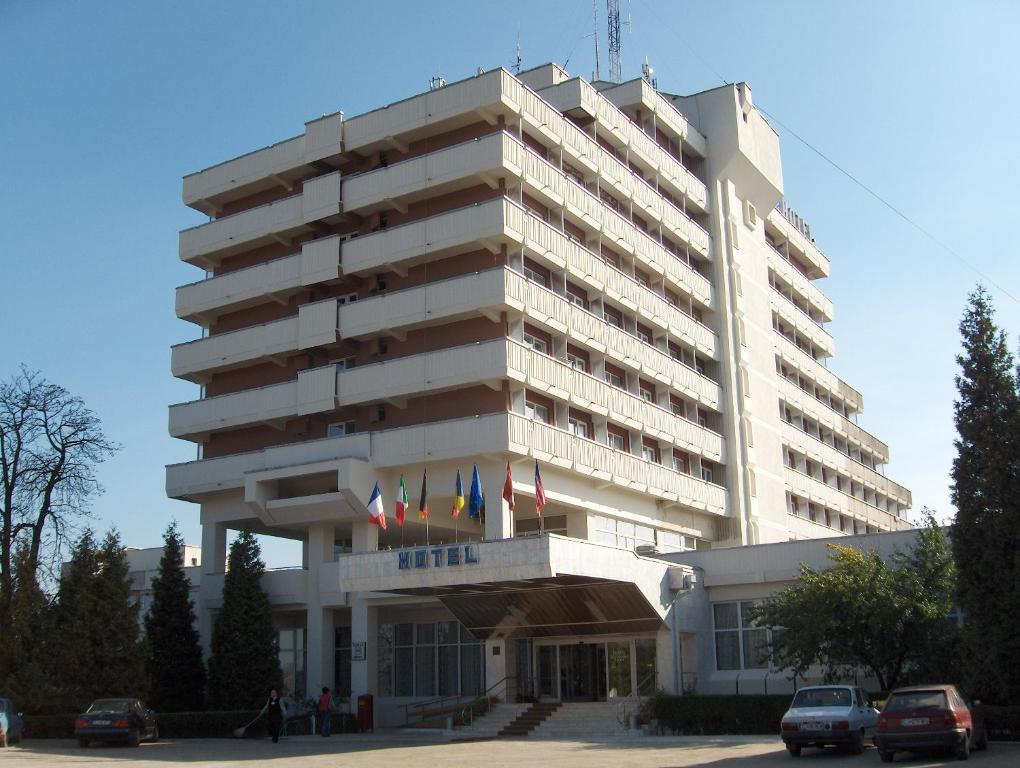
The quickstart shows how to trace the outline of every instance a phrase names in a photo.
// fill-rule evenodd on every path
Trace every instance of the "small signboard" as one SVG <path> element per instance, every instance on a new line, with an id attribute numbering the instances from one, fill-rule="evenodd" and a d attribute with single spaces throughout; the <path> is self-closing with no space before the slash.
<path id="1" fill-rule="evenodd" d="M 367 643 L 364 641 L 359 641 L 352 644 L 352 661 L 366 661 L 366 653 Z"/>

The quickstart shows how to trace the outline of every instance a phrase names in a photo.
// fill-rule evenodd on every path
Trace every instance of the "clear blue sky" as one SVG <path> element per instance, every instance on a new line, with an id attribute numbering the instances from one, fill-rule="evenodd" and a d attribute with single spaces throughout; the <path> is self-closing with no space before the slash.
<path id="1" fill-rule="evenodd" d="M 197 388 L 170 377 L 169 347 L 197 336 L 197 329 L 174 316 L 174 287 L 202 276 L 177 258 L 177 231 L 204 220 L 180 202 L 182 175 L 298 133 L 306 120 L 340 109 L 351 115 L 421 92 L 435 73 L 452 80 L 512 62 L 518 37 L 525 68 L 554 60 L 589 78 L 593 69 L 591 0 L 412 2 L 51 2 L 0 0 L 0 218 L 2 273 L 0 377 L 6 378 L 23 362 L 83 397 L 124 450 L 100 470 L 106 493 L 95 503 L 96 527 L 117 526 L 128 545 L 156 546 L 170 517 L 178 518 L 189 542 L 200 543 L 197 507 L 165 499 L 163 465 L 194 457 L 194 446 L 167 437 L 167 404 L 195 398 Z M 756 102 L 965 256 L 975 267 L 1014 294 L 1020 293 L 1014 231 L 1018 171 L 1015 33 L 1020 26 L 1020 4 L 1012 2 L 690 2 L 621 0 L 632 27 L 623 34 L 624 79 L 637 76 L 647 55 L 664 90 L 687 94 L 720 85 L 719 77 L 750 82 Z M 865 394 L 861 424 L 891 444 L 889 475 L 913 490 L 916 512 L 927 504 L 949 518 L 948 475 L 953 453 L 952 405 L 958 318 L 978 275 L 928 241 L 781 130 L 787 199 L 807 220 L 832 263 L 832 277 L 821 284 L 836 304 L 834 370 Z M 1000 320 L 1015 340 L 1020 328 L 1020 306 L 993 289 Z M 281 548 L 267 552 L 270 564 L 285 564 L 295 553 Z M 598 0 L 601 47 L 605 56 L 605 3 Z"/>

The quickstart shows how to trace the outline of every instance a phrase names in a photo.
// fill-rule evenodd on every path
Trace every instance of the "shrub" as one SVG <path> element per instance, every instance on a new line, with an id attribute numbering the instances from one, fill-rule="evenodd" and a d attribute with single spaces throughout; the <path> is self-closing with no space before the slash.
<path id="1" fill-rule="evenodd" d="M 1020 739 L 1020 706 L 1004 706 L 980 705 L 980 709 L 984 712 L 986 730 L 990 740 L 1015 740 Z"/>
<path id="2" fill-rule="evenodd" d="M 24 718 L 24 728 L 23 737 L 27 739 L 73 738 L 74 723 L 77 713 L 72 714 L 33 715 L 27 714 Z"/>
<path id="3" fill-rule="evenodd" d="M 781 717 L 786 711 L 792 698 L 788 695 L 691 695 L 677 696 L 658 693 L 649 700 L 644 709 L 644 714 L 647 719 L 657 720 L 661 728 L 679 734 L 717 735 L 726 734 L 757 735 L 762 734 L 779 735 Z"/>
<path id="4" fill-rule="evenodd" d="M 257 717 L 258 710 L 160 713 L 156 716 L 161 737 L 178 739 L 189 738 L 231 738 L 235 729 L 242 727 Z M 28 739 L 73 738 L 75 714 L 56 715 L 26 715 L 24 737 Z M 333 713 L 332 718 L 332 733 L 347 733 L 356 731 L 355 718 L 345 713 Z M 311 731 L 311 716 L 304 715 L 289 719 L 286 730 L 287 735 L 308 735 Z M 246 737 L 258 738 L 267 736 L 266 718 L 259 718 L 245 732 Z"/>

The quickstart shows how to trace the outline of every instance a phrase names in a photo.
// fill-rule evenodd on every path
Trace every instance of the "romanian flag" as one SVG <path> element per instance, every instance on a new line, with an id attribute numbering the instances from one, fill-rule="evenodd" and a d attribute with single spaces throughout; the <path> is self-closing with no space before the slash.
<path id="1" fill-rule="evenodd" d="M 511 469 L 509 461 L 508 460 L 506 470 L 506 477 L 502 493 L 502 497 L 507 503 L 510 511 L 513 512 L 515 508 L 515 501 L 513 489 Z"/>
<path id="2" fill-rule="evenodd" d="M 399 485 L 396 496 L 396 511 L 395 516 L 399 526 L 404 526 L 406 512 L 409 506 L 406 487 L 403 475 L 400 475 Z"/>
<path id="3" fill-rule="evenodd" d="M 423 476 L 420 495 L 419 509 L 418 518 L 425 521 L 428 517 L 427 486 L 427 473 L 423 471 Z"/>
<path id="4" fill-rule="evenodd" d="M 484 511 L 485 505 L 484 496 L 478 471 L 476 464 L 473 471 L 468 508 L 469 508 L 469 517 L 473 519 L 480 519 Z"/>
<path id="5" fill-rule="evenodd" d="M 381 529 L 386 530 L 386 520 L 384 512 L 384 507 L 378 482 L 377 481 L 374 488 L 367 506 L 370 516 L 370 521 L 380 527 Z"/>
<path id="6" fill-rule="evenodd" d="M 459 468 L 456 475 L 455 487 L 455 491 L 451 513 L 451 517 L 456 518 L 465 505 L 465 498 L 461 475 Z"/>
<path id="7" fill-rule="evenodd" d="M 541 515 L 543 507 L 547 504 L 547 499 L 545 494 L 543 482 L 540 474 L 539 465 L 536 459 L 535 468 L 535 506 L 537 515 Z"/>

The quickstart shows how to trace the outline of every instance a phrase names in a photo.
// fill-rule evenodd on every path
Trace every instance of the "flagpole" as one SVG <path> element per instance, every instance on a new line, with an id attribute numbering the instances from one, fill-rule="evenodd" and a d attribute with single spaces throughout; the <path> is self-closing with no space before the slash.
<path id="1" fill-rule="evenodd" d="M 459 543 L 459 513 L 455 518 L 455 543 Z"/>

